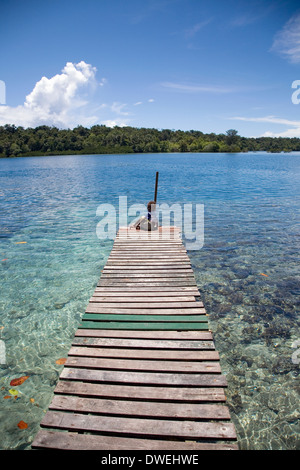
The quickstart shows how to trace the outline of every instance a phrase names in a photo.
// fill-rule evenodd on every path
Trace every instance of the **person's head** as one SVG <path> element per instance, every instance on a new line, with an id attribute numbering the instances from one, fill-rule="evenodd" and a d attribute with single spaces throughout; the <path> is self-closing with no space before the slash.
<path id="1" fill-rule="evenodd" d="M 149 201 L 147 205 L 147 209 L 149 213 L 150 212 L 153 210 L 154 211 L 156 207 L 156 205 L 155 201 Z"/>

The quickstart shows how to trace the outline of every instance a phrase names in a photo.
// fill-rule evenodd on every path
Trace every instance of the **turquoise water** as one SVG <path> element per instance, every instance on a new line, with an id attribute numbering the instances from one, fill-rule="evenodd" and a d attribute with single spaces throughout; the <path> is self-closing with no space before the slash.
<path id="1" fill-rule="evenodd" d="M 0 364 L 0 449 L 29 449 L 44 414 L 51 400 L 53 390 L 63 366 L 56 363 L 59 358 L 66 357 L 79 321 L 94 290 L 112 246 L 112 240 L 98 240 L 95 229 L 101 218 L 95 214 L 101 203 L 110 203 L 117 207 L 119 196 L 127 196 L 128 204 L 146 203 L 154 196 L 155 171 L 159 171 L 158 202 L 204 204 L 204 245 L 202 249 L 189 251 L 199 288 L 207 310 L 217 349 L 220 353 L 222 369 L 228 379 L 227 399 L 242 449 L 299 449 L 299 357 L 294 343 L 300 339 L 299 324 L 299 270 L 300 154 L 177 154 L 32 157 L 13 159 L 0 159 L 0 262 L 1 284 L 0 309 L 0 345 L 5 346 L 5 363 Z M 21 386 L 11 386 L 9 381 L 22 376 L 30 376 Z M 18 429 L 21 420 L 29 426 L 25 429 Z"/>

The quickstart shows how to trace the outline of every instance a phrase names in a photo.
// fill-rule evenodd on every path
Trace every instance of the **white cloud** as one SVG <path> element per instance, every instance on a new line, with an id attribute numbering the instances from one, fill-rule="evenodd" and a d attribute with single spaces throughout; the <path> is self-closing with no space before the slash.
<path id="1" fill-rule="evenodd" d="M 101 87 L 105 85 L 106 83 L 107 85 L 108 80 L 106 78 L 102 78 L 102 79 L 99 83 L 99 84 Z"/>
<path id="2" fill-rule="evenodd" d="M 296 121 L 280 118 L 274 116 L 256 117 L 252 118 L 246 117 L 242 117 L 233 117 L 229 119 L 249 122 L 264 123 L 281 124 L 287 126 L 292 126 L 284 131 L 275 133 L 271 131 L 267 131 L 260 135 L 263 137 L 300 137 L 300 121 Z"/>
<path id="3" fill-rule="evenodd" d="M 97 121 L 98 117 L 93 115 L 89 115 L 87 108 L 88 102 L 85 98 L 84 92 L 93 90 L 97 86 L 95 78 L 96 68 L 82 61 L 76 64 L 67 62 L 61 73 L 50 78 L 42 77 L 35 85 L 31 93 L 27 94 L 24 104 L 16 107 L 4 106 L 0 106 L 0 125 L 7 124 L 13 124 L 25 127 L 34 127 L 42 124 L 53 125 L 64 128 L 69 127 L 74 127 L 79 124 L 88 126 L 93 124 Z"/>
<path id="4" fill-rule="evenodd" d="M 266 90 L 266 87 L 250 86 L 227 86 L 211 85 L 193 84 L 189 84 L 170 82 L 163 82 L 159 85 L 167 90 L 182 93 L 211 93 L 222 94 L 233 93 L 246 92 Z"/>
<path id="5" fill-rule="evenodd" d="M 141 101 L 139 101 L 135 103 L 134 102 L 133 106 L 139 106 L 143 104 L 143 102 Z M 149 103 L 153 103 L 155 100 L 152 98 L 151 98 L 146 101 Z"/>
<path id="6" fill-rule="evenodd" d="M 105 120 L 100 123 L 108 127 L 112 127 L 111 128 L 116 126 L 120 127 L 124 127 L 128 126 L 128 120 L 117 119 L 113 120 Z"/>
<path id="7" fill-rule="evenodd" d="M 111 110 L 115 113 L 119 115 L 128 116 L 129 114 L 129 112 L 127 111 L 123 111 L 123 110 L 127 105 L 122 103 L 116 102 L 114 102 L 111 107 Z"/>
<path id="8" fill-rule="evenodd" d="M 300 127 L 298 128 L 287 129 L 286 131 L 278 133 L 276 133 L 269 131 L 264 132 L 261 136 L 264 137 L 275 137 L 300 138 Z"/>
<path id="9" fill-rule="evenodd" d="M 286 119 L 278 118 L 274 116 L 267 116 L 263 117 L 256 117 L 252 118 L 246 117 L 233 117 L 229 119 L 238 120 L 252 122 L 265 122 L 277 124 L 282 124 L 286 125 L 299 126 L 300 128 L 300 121 L 294 121 Z"/>
<path id="10" fill-rule="evenodd" d="M 161 83 L 162 87 L 173 91 L 182 92 L 195 93 L 202 92 L 223 93 L 227 93 L 232 90 L 217 86 L 190 85 L 184 84 L 169 82 L 165 82 Z"/>
<path id="11" fill-rule="evenodd" d="M 275 36 L 271 50 L 278 53 L 289 60 L 292 63 L 300 63 L 300 13 L 296 13 L 298 14 L 293 15 L 290 19 L 279 32 Z"/>

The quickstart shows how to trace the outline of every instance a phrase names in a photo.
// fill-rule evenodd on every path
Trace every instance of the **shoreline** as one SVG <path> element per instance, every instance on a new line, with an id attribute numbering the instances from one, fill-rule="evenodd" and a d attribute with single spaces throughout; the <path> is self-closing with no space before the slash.
<path id="1" fill-rule="evenodd" d="M 210 152 L 206 151 L 200 152 L 135 152 L 131 152 L 127 153 L 125 152 L 119 153 L 115 152 L 97 153 L 71 153 L 65 152 L 67 153 L 31 154 L 20 155 L 2 156 L 0 154 L 0 159 L 15 159 L 22 158 L 45 157 L 50 157 L 73 156 L 118 156 L 122 155 L 131 156 L 141 155 L 142 156 L 151 155 L 155 156 L 156 155 L 203 155 L 211 154 L 220 155 L 240 155 L 245 154 L 247 155 L 252 154 L 254 155 L 259 154 L 264 154 L 275 155 L 281 154 L 285 155 L 298 154 L 300 155 L 300 150 L 282 151 L 278 151 L 274 152 L 262 150 L 257 150 L 255 151 L 226 152 Z"/>

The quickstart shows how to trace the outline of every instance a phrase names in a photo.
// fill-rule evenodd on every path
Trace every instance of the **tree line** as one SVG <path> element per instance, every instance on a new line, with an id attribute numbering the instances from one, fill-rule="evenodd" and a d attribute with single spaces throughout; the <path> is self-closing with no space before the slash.
<path id="1" fill-rule="evenodd" d="M 0 157 L 11 157 L 49 155 L 76 154 L 109 154 L 132 153 L 199 152 L 241 152 L 256 151 L 281 152 L 300 151 L 300 138 L 274 138 L 268 137 L 248 138 L 240 136 L 235 129 L 230 129 L 223 134 L 205 133 L 195 130 L 188 131 L 164 129 L 160 130 L 152 128 L 116 127 L 112 128 L 101 125 L 96 125 L 89 128 L 78 126 L 73 129 L 61 129 L 44 125 L 33 128 L 25 128 L 13 125 L 0 126 Z"/>

